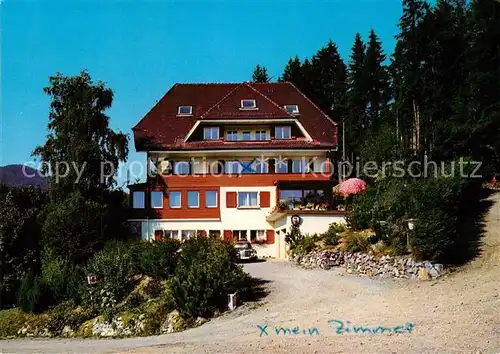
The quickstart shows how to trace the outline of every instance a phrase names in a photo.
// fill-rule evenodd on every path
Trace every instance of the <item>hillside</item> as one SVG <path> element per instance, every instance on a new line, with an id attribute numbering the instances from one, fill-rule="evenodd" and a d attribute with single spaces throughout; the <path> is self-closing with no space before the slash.
<path id="1" fill-rule="evenodd" d="M 17 164 L 0 166 L 0 184 L 4 184 L 12 187 L 25 186 L 32 186 L 39 187 L 43 190 L 47 190 L 47 183 L 45 179 L 40 175 L 39 171 L 33 168 L 25 166 L 23 171 L 23 165 Z"/>

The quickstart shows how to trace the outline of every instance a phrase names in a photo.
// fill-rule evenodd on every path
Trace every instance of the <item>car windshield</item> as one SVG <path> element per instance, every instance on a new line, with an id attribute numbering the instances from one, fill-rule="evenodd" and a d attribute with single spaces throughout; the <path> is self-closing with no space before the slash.
<path id="1" fill-rule="evenodd" d="M 247 248 L 251 248 L 250 244 L 248 243 L 237 243 L 236 245 L 235 243 L 235 248 L 239 248 L 243 249 Z"/>

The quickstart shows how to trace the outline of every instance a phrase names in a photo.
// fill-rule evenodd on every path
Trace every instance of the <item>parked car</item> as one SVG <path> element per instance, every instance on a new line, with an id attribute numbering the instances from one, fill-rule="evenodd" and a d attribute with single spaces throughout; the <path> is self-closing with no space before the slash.
<path id="1" fill-rule="evenodd" d="M 252 247 L 251 243 L 246 241 L 240 241 L 242 242 L 238 242 L 234 245 L 234 249 L 236 256 L 237 260 L 257 260 L 257 254 L 256 250 Z"/>

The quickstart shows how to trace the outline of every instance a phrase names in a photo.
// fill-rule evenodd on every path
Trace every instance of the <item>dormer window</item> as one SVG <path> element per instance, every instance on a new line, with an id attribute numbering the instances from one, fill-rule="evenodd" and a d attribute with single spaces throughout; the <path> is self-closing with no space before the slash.
<path id="1" fill-rule="evenodd" d="M 178 116 L 188 116 L 192 115 L 192 106 L 179 106 L 178 109 Z"/>
<path id="2" fill-rule="evenodd" d="M 241 101 L 241 105 L 240 109 L 245 110 L 250 110 L 257 109 L 256 102 L 256 100 L 254 99 L 242 99 Z"/>
<path id="3" fill-rule="evenodd" d="M 285 110 L 290 114 L 299 114 L 299 112 L 298 105 L 285 105 Z"/>
<path id="4" fill-rule="evenodd" d="M 279 126 L 275 127 L 275 138 L 278 139 L 290 139 L 291 137 L 291 127 L 289 126 Z"/>
<path id="5" fill-rule="evenodd" d="M 219 138 L 219 128 L 217 127 L 205 127 L 204 130 L 204 140 L 218 140 Z"/>

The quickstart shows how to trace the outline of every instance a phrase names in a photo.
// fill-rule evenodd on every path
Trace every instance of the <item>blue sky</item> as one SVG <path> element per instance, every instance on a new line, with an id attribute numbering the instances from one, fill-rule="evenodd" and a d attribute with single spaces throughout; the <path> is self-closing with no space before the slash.
<path id="1" fill-rule="evenodd" d="M 47 84 L 49 76 L 57 72 L 69 75 L 77 74 L 83 69 L 87 69 L 94 80 L 102 80 L 116 92 L 113 107 L 108 111 L 112 127 L 131 135 L 131 129 L 175 82 L 238 82 L 250 79 L 253 67 L 257 64 L 265 65 L 273 78 L 278 78 L 290 57 L 297 55 L 302 59 L 313 54 L 330 39 L 336 42 L 344 59 L 348 57 L 355 33 L 360 32 L 365 40 L 370 28 L 374 28 L 383 41 L 386 54 L 392 52 L 398 21 L 401 14 L 401 2 L 396 0 L 288 1 L 101 1 L 44 1 L 0 0 L 2 41 L 1 46 L 1 138 L 0 165 L 23 163 L 31 160 L 30 153 L 36 145 L 44 143 L 48 119 L 49 101 L 42 89 Z M 145 161 L 145 156 L 136 152 L 131 138 L 129 161 Z M 126 177 L 122 175 L 119 182 L 123 183 Z"/>

